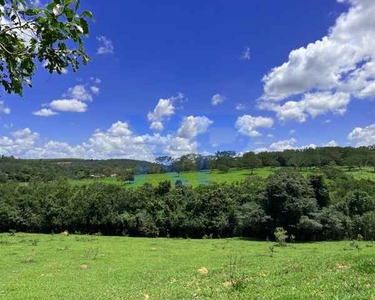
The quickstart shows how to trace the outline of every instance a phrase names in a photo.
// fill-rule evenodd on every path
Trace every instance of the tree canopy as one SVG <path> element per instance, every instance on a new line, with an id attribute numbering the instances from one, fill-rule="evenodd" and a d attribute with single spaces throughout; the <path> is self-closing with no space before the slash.
<path id="1" fill-rule="evenodd" d="M 28 2 L 24 0 L 0 0 L 0 83 L 7 93 L 14 93 L 22 96 L 24 85 L 32 86 L 32 78 L 37 67 L 38 61 L 51 73 L 56 72 L 60 75 L 69 65 L 73 71 L 78 70 L 81 61 L 84 65 L 90 60 L 85 52 L 83 38 L 88 37 L 89 31 L 88 19 L 93 19 L 91 11 L 80 11 L 80 0 L 54 0 L 46 6 L 40 7 L 33 3 L 33 1 Z"/>

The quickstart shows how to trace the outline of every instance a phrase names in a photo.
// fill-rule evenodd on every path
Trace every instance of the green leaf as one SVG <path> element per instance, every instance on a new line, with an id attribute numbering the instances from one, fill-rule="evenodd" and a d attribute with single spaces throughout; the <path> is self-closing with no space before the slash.
<path id="1" fill-rule="evenodd" d="M 83 32 L 86 36 L 89 32 L 89 28 L 88 23 L 85 19 L 81 18 L 80 21 L 81 26 L 83 30 Z"/>
<path id="2" fill-rule="evenodd" d="M 77 11 L 79 9 L 80 5 L 80 0 L 76 0 L 75 10 Z"/>
<path id="3" fill-rule="evenodd" d="M 25 11 L 25 14 L 29 16 L 37 15 L 39 12 L 39 10 L 37 9 L 29 9 Z"/>
<path id="4" fill-rule="evenodd" d="M 56 3 L 52 2 L 49 4 L 48 4 L 46 8 L 49 10 L 52 10 L 56 5 Z"/>
<path id="5" fill-rule="evenodd" d="M 92 19 L 93 17 L 93 13 L 90 11 L 83 11 L 81 15 L 81 17 L 88 17 Z"/>

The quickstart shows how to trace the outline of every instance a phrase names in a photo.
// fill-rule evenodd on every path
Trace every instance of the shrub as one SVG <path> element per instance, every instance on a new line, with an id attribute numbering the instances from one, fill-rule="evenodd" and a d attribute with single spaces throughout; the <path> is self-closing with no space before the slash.
<path id="1" fill-rule="evenodd" d="M 283 229 L 285 228 L 279 227 L 277 227 L 274 233 L 276 241 L 277 242 L 279 246 L 286 246 L 286 241 L 288 238 L 287 231 Z"/>

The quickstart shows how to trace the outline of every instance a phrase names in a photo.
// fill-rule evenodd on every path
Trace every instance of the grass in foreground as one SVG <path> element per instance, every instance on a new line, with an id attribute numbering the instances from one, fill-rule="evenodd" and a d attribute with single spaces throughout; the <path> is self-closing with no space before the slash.
<path id="1" fill-rule="evenodd" d="M 258 242 L 235 239 L 207 240 L 159 239 L 112 237 L 17 234 L 13 237 L 3 233 L 0 237 L 0 299 L 173 299 L 375 299 L 375 244 L 363 242 L 353 245 L 348 242 L 334 242 L 294 244 L 283 247 L 273 247 L 273 242 Z"/>
<path id="2" fill-rule="evenodd" d="M 258 176 L 266 178 L 277 170 L 279 168 L 262 167 L 254 170 L 253 173 L 247 169 L 232 169 L 227 174 L 216 170 L 210 171 L 199 171 L 181 172 L 179 177 L 177 173 L 172 172 L 170 173 L 158 174 L 136 175 L 134 183 L 128 184 L 123 182 L 118 178 L 87 179 L 83 180 L 71 180 L 71 184 L 77 184 L 81 185 L 86 184 L 90 184 L 95 182 L 110 183 L 130 187 L 138 187 L 147 182 L 155 186 L 159 184 L 161 181 L 170 180 L 173 185 L 177 179 L 192 186 L 197 186 L 200 184 L 207 184 L 215 182 L 219 183 L 223 182 L 230 183 L 241 181 L 250 176 Z M 369 168 L 356 169 L 349 172 L 347 168 L 343 167 L 342 169 L 345 173 L 353 176 L 357 179 L 366 179 L 375 180 L 375 173 L 373 172 L 373 168 L 367 167 Z M 306 176 L 310 174 L 315 174 L 319 172 L 319 170 L 311 169 L 304 169 L 300 172 Z"/>

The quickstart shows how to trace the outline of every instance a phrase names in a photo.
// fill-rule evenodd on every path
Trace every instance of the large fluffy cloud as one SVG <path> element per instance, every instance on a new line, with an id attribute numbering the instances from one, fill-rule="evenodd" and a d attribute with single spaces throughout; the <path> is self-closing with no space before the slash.
<path id="1" fill-rule="evenodd" d="M 270 128 L 272 127 L 274 123 L 273 119 L 266 117 L 254 117 L 250 115 L 245 115 L 243 116 L 238 118 L 235 124 L 235 126 L 239 133 L 245 135 L 252 137 L 256 137 L 262 135 L 255 129 L 260 128 Z"/>
<path id="2" fill-rule="evenodd" d="M 55 111 L 66 112 L 70 112 L 83 113 L 87 111 L 88 105 L 84 102 L 89 101 L 93 101 L 93 96 L 99 94 L 100 88 L 96 86 L 87 84 L 80 84 L 69 88 L 66 93 L 62 93 L 63 99 L 54 100 L 48 104 L 49 108 L 43 108 L 37 111 L 33 112 L 34 116 L 47 117 L 53 116 L 59 114 Z M 89 79 L 96 84 L 100 84 L 100 79 L 92 77 Z"/>
<path id="3" fill-rule="evenodd" d="M 302 96 L 302 100 L 298 101 L 287 101 L 282 105 L 266 102 L 261 104 L 261 108 L 271 110 L 276 112 L 278 119 L 285 121 L 295 120 L 301 122 L 305 122 L 309 116 L 314 117 L 330 112 L 341 115 L 345 113 L 350 100 L 350 94 L 342 92 L 331 93 L 329 90 L 325 92 L 307 93 Z"/>
<path id="4" fill-rule="evenodd" d="M 199 134 L 205 133 L 210 125 L 214 122 L 204 116 L 190 116 L 185 118 L 182 124 L 177 133 L 178 137 L 187 139 L 191 139 L 195 138 Z"/>
<path id="5" fill-rule="evenodd" d="M 90 138 L 85 142 L 79 145 L 74 146 L 64 142 L 56 141 L 50 141 L 44 142 L 40 137 L 38 133 L 33 132 L 28 128 L 26 128 L 12 132 L 10 137 L 6 136 L 0 137 L 0 155 L 13 155 L 18 157 L 31 158 L 72 157 L 92 159 L 125 158 L 153 161 L 156 155 L 166 155 L 179 156 L 197 151 L 198 144 L 196 140 L 197 136 L 206 132 L 212 121 L 205 117 L 200 117 L 188 116 L 183 122 L 176 135 L 169 134 L 164 136 L 159 134 L 152 134 L 136 135 L 130 129 L 128 123 L 119 121 L 111 125 L 109 129 L 105 130 L 96 130 Z"/>
<path id="6" fill-rule="evenodd" d="M 90 89 L 90 91 L 89 92 L 89 90 L 86 89 L 85 85 L 77 85 L 73 87 L 70 87 L 67 92 L 63 94 L 63 97 L 66 97 L 71 99 L 75 99 L 81 101 L 91 101 L 94 99 L 93 98 L 90 92 L 92 92 L 95 94 L 99 93 L 99 88 L 95 87 L 94 86 L 94 91 L 92 86 Z"/>
<path id="7" fill-rule="evenodd" d="M 26 152 L 34 147 L 37 140 L 38 140 L 40 136 L 37 132 L 33 132 L 28 128 L 24 128 L 11 133 L 12 138 L 6 137 L 7 136 L 0 137 L 0 154 L 9 156 L 10 155 L 19 156 L 23 156 Z"/>
<path id="8" fill-rule="evenodd" d="M 292 51 L 287 62 L 273 69 L 263 78 L 264 86 L 264 93 L 261 101 L 269 103 L 280 102 L 294 95 L 303 95 L 301 101 L 290 101 L 280 106 L 276 106 L 279 118 L 305 120 L 307 115 L 316 116 L 331 111 L 340 113 L 344 112 L 351 97 L 364 98 L 373 98 L 375 94 L 375 68 L 374 64 L 375 54 L 375 37 L 374 33 L 375 23 L 375 1 L 369 0 L 340 0 L 337 2 L 347 2 L 351 4 L 349 11 L 341 15 L 325 37 L 304 47 Z M 308 105 L 311 99 L 325 98 L 330 100 L 319 103 L 318 108 Z M 273 106 L 263 106 L 263 108 L 269 108 L 276 110 Z"/>
<path id="9" fill-rule="evenodd" d="M 151 122 L 150 129 L 154 130 L 161 131 L 164 129 L 163 121 L 168 118 L 175 114 L 175 102 L 178 101 L 182 101 L 184 98 L 184 94 L 180 93 L 176 95 L 178 96 L 173 96 L 169 98 L 165 99 L 159 99 L 159 101 L 153 111 L 148 112 L 147 119 Z"/>
<path id="10" fill-rule="evenodd" d="M 366 146 L 375 145 L 375 124 L 373 124 L 363 128 L 359 127 L 355 128 L 348 136 L 348 141 L 356 143 L 356 146 Z"/>

